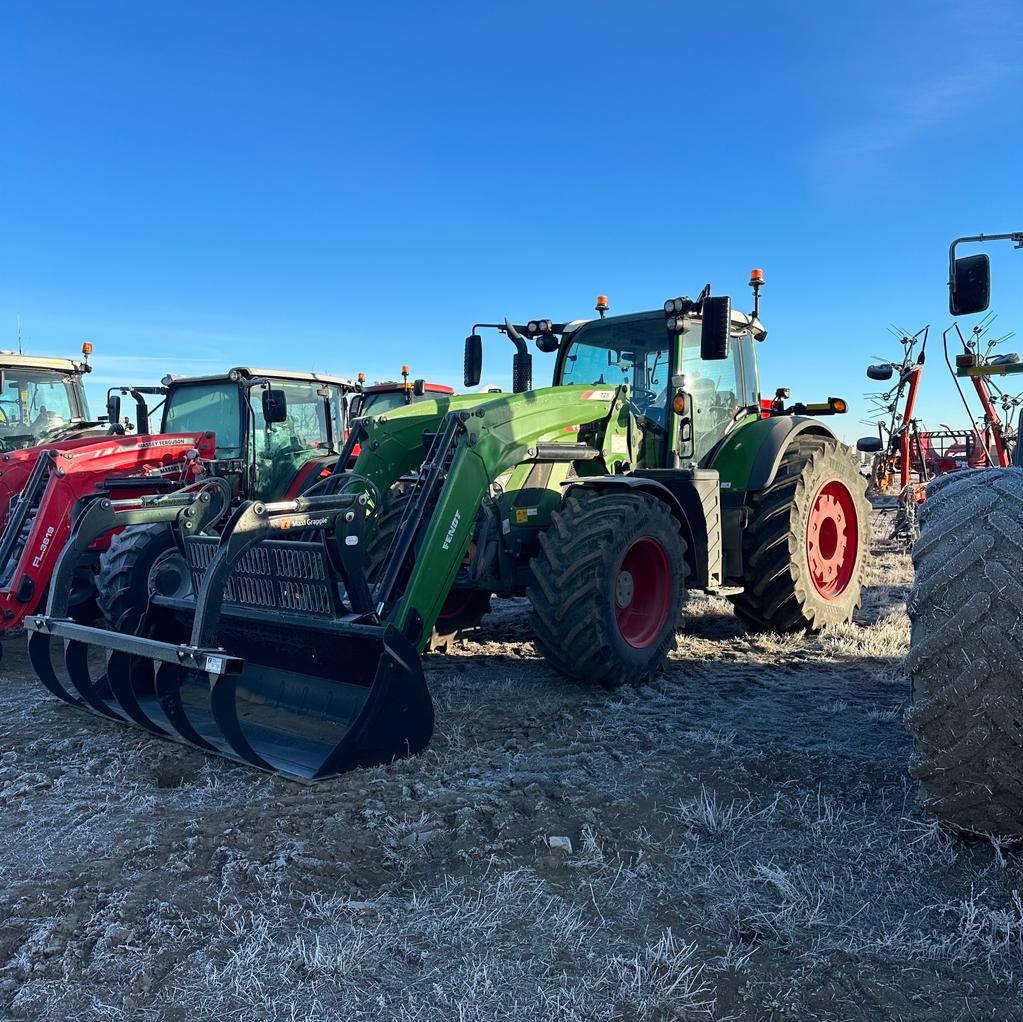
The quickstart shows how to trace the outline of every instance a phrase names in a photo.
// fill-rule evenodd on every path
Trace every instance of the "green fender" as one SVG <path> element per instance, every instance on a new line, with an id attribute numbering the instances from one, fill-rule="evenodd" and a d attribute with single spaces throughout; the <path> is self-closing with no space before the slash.
<path id="1" fill-rule="evenodd" d="M 742 493 L 762 490 L 773 480 L 786 450 L 797 436 L 816 435 L 836 440 L 835 434 L 820 421 L 804 416 L 775 416 L 770 418 L 752 419 L 728 433 L 713 451 L 706 467 L 716 469 L 719 473 L 722 490 L 726 493 Z"/>

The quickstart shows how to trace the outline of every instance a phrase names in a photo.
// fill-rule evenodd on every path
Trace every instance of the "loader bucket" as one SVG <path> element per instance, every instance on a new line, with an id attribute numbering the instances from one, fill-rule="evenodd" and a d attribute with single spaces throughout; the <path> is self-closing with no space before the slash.
<path id="1" fill-rule="evenodd" d="M 29 645 L 32 662 L 48 689 L 80 694 L 78 702 L 105 716 L 132 723 L 154 734 L 174 738 L 208 753 L 217 754 L 295 779 L 313 781 L 331 777 L 353 768 L 387 763 L 423 750 L 433 733 L 433 709 L 417 650 L 391 626 L 345 625 L 346 634 L 303 635 L 298 643 L 293 630 L 259 624 L 260 636 L 237 641 L 243 630 L 225 627 L 226 649 L 245 647 L 244 660 L 223 649 L 197 650 L 193 647 L 115 633 L 45 617 L 31 620 Z M 106 671 L 98 670 L 89 649 L 106 652 Z M 52 658 L 62 652 L 67 681 L 58 678 Z"/>

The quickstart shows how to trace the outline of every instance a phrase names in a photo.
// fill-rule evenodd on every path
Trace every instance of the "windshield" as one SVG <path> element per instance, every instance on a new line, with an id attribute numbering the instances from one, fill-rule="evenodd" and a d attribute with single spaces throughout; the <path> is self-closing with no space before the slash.
<path id="1" fill-rule="evenodd" d="M 564 357 L 561 383 L 617 386 L 624 383 L 630 385 L 632 401 L 639 411 L 655 419 L 663 425 L 670 379 L 668 339 L 662 315 L 655 319 L 647 317 L 622 317 L 614 320 L 598 321 L 581 328 L 569 344 Z"/>
<path id="2" fill-rule="evenodd" d="M 83 395 L 79 394 L 75 378 L 65 374 L 38 370 L 6 368 L 3 372 L 3 386 L 0 392 L 0 443 L 5 449 L 30 446 L 39 441 L 56 436 L 71 425 L 82 421 L 83 412 L 87 416 Z"/>
<path id="3" fill-rule="evenodd" d="M 163 433 L 199 433 L 205 431 L 214 431 L 216 439 L 216 457 L 221 458 L 237 458 L 241 456 L 240 403 L 238 386 L 230 381 L 214 381 L 180 384 L 172 387 L 165 406 Z"/>
<path id="4" fill-rule="evenodd" d="M 400 390 L 374 392 L 364 393 L 355 410 L 355 416 L 359 417 L 369 415 L 379 415 L 393 409 L 406 406 L 406 399 L 404 391 Z"/>

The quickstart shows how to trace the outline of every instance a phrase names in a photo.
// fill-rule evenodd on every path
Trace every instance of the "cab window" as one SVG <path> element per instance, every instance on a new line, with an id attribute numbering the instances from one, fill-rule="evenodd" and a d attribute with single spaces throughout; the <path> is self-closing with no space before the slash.
<path id="1" fill-rule="evenodd" d="M 239 392 L 236 384 L 225 381 L 187 383 L 173 386 L 167 399 L 162 431 L 166 433 L 199 433 L 205 431 L 214 431 L 217 457 L 227 459 L 241 457 L 240 409 Z"/>
<path id="2" fill-rule="evenodd" d="M 670 350 L 662 316 L 642 316 L 594 322 L 581 328 L 566 348 L 561 365 L 560 383 L 614 386 L 629 384 L 630 400 L 643 436 L 642 463 L 649 466 L 663 464 L 666 456 L 667 431 L 666 426 L 670 387 Z"/>
<path id="3" fill-rule="evenodd" d="M 743 358 L 744 346 L 751 342 L 747 333 L 732 337 L 729 357 L 721 360 L 704 361 L 700 357 L 701 333 L 698 327 L 688 331 L 682 335 L 682 371 L 685 377 L 685 388 L 691 397 L 692 449 L 683 453 L 699 463 L 720 439 L 741 418 L 744 410 L 756 404 L 756 382 L 747 378 L 744 367 L 753 364 L 751 351 Z"/>
<path id="4" fill-rule="evenodd" d="M 35 371 L 28 369 L 7 369 L 3 375 L 4 382 L 0 395 L 0 447 L 7 449 L 29 445 L 56 435 L 74 420 L 80 420 L 81 414 L 75 403 L 71 379 L 53 372 Z"/>
<path id="5" fill-rule="evenodd" d="M 300 468 L 311 459 L 326 456 L 339 450 L 341 441 L 343 399 L 339 386 L 270 379 L 271 388 L 284 392 L 287 405 L 287 417 L 283 422 L 269 423 L 264 418 L 262 407 L 263 388 L 255 386 L 249 394 L 254 432 L 253 445 L 255 476 L 252 495 L 260 499 L 277 499 L 285 495 Z"/>

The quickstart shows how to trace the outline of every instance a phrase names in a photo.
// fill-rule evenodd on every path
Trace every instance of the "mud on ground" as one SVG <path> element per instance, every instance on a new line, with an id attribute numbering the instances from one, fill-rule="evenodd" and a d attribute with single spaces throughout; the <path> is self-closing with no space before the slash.
<path id="1" fill-rule="evenodd" d="M 910 575 L 908 557 L 881 547 L 856 624 L 817 637 L 748 635 L 723 600 L 694 600 L 669 667 L 649 686 L 612 693 L 576 687 L 552 673 L 532 651 L 524 602 L 502 603 L 475 645 L 428 661 L 427 674 L 437 707 L 437 734 L 425 755 L 390 767 L 361 771 L 316 787 L 301 787 L 165 743 L 59 705 L 34 684 L 24 656 L 10 649 L 0 674 L 0 1019 L 63 1020 L 555 1020 L 1009 1019 L 1022 1017 L 1023 915 L 1018 854 L 989 844 L 951 841 L 921 812 L 905 767 L 912 751 L 901 720 L 910 693 L 900 665 L 909 633 L 903 606 Z"/>

